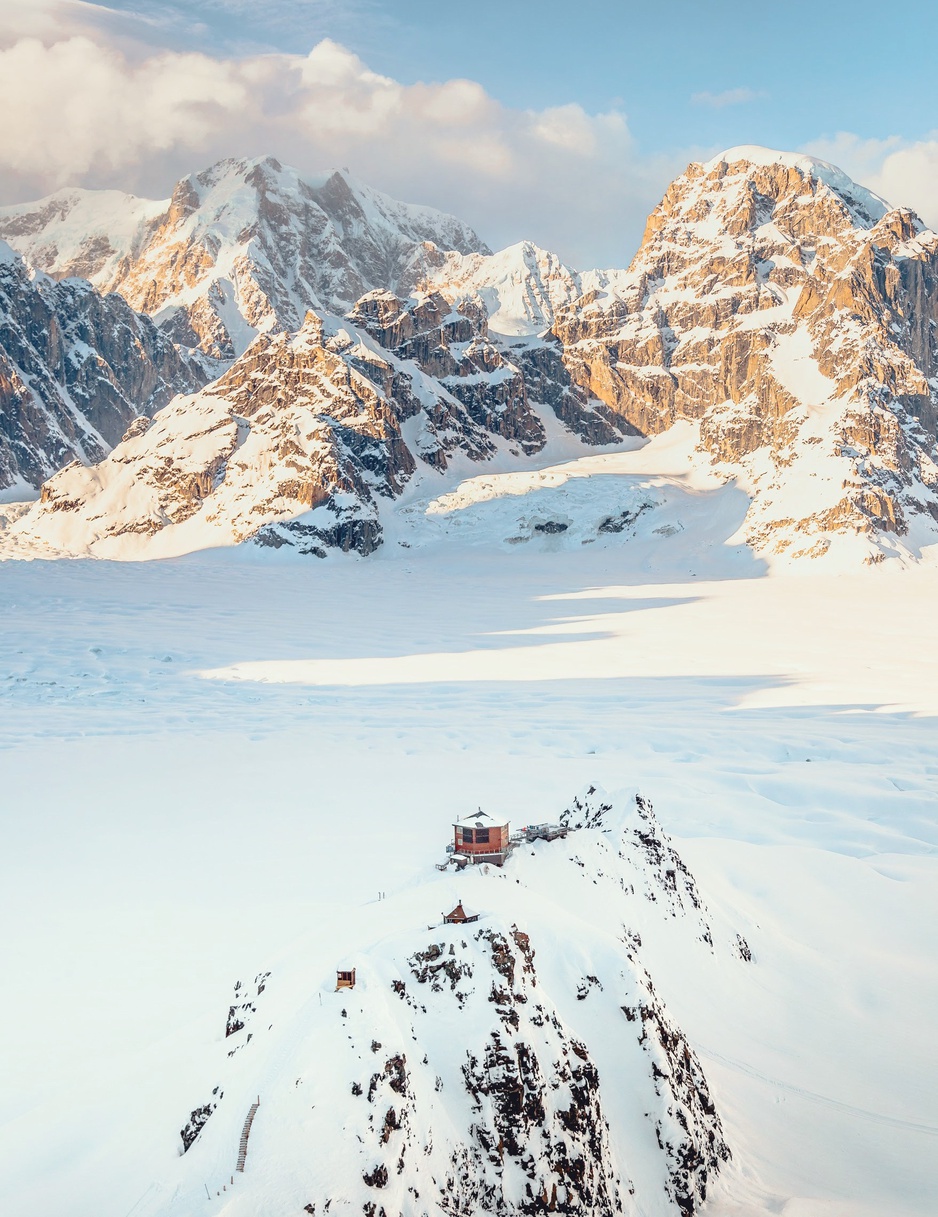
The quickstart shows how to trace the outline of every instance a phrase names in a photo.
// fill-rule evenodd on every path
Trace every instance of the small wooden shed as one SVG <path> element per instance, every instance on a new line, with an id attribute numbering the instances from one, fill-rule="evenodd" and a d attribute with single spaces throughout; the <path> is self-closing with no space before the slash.
<path id="1" fill-rule="evenodd" d="M 479 919 L 479 914 L 471 912 L 464 907 L 461 900 L 449 914 L 443 914 L 443 921 L 447 924 L 464 924 L 474 922 Z"/>
<path id="2" fill-rule="evenodd" d="M 350 970 L 337 970 L 337 974 L 336 991 L 345 988 L 351 989 L 355 987 L 356 979 L 356 973 L 354 968 Z"/>

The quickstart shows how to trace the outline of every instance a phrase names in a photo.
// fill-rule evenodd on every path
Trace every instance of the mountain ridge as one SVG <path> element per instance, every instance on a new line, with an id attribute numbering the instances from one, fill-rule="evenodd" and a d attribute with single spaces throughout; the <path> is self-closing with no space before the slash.
<path id="1" fill-rule="evenodd" d="M 119 291 L 135 309 L 156 317 L 173 339 L 224 362 L 242 353 L 255 333 L 272 328 L 297 329 L 308 307 L 342 312 L 368 289 L 393 286 L 417 272 L 410 266 L 424 242 L 438 242 L 455 251 L 489 253 L 488 248 L 467 225 L 430 207 L 400 203 L 339 170 L 304 176 L 269 156 L 243 160 L 229 158 L 178 181 L 169 200 L 150 202 L 108 191 L 105 223 L 86 236 L 68 225 L 73 200 L 83 215 L 95 207 L 90 194 L 62 191 L 32 206 L 0 209 L 0 236 L 6 235 L 36 266 L 50 274 L 74 274 L 77 269 L 102 291 Z M 69 237 L 62 251 L 59 229 Z"/>
<path id="2" fill-rule="evenodd" d="M 339 516 L 357 519 L 354 548 L 369 553 L 382 538 L 382 500 L 392 501 L 421 465 L 445 473 L 456 450 L 486 462 L 502 447 L 520 460 L 537 456 L 556 423 L 588 446 L 617 444 L 625 436 L 653 437 L 685 420 L 698 429 L 697 460 L 746 488 L 752 500 L 742 537 L 754 550 L 789 560 L 842 551 L 871 562 L 892 555 L 913 561 L 938 538 L 938 239 L 907 209 L 893 209 L 824 161 L 744 147 L 687 168 L 650 216 L 642 244 L 627 271 L 578 272 L 527 241 L 492 255 L 458 220 L 389 200 L 334 173 L 311 186 L 270 158 L 223 162 L 181 183 L 133 264 L 122 262 L 122 290 L 151 313 L 180 350 L 215 363 L 216 383 L 238 395 L 251 377 L 257 337 L 320 328 L 342 379 L 363 373 L 381 395 L 380 455 L 351 454 L 344 475 L 313 451 L 259 455 L 260 462 L 287 461 L 275 499 L 254 502 L 255 530 L 213 534 L 222 545 L 255 538 L 316 553 L 347 545 Z M 101 480 L 126 460 L 118 451 L 93 475 L 73 469 L 46 484 L 43 503 L 12 529 L 18 547 L 32 536 L 60 545 L 65 515 L 72 516 L 65 552 L 96 553 L 101 529 L 82 532 L 79 516 L 100 518 Z M 204 469 L 182 474 L 165 524 L 172 525 L 196 475 L 203 516 L 225 500 L 226 462 L 218 456 Z M 135 517 L 127 496 L 107 535 L 156 535 L 162 516 Z M 309 405 L 329 428 L 331 388 Z M 269 366 L 283 401 L 289 397 L 289 371 Z M 429 225 L 459 248 L 446 249 L 426 238 Z M 182 424 L 175 460 L 191 463 L 181 448 L 192 431 Z M 399 470 L 381 486 L 373 481 L 377 467 Z M 319 224 L 308 241 L 303 223 L 315 215 Z M 6 208 L 0 233 L 15 222 Z"/>

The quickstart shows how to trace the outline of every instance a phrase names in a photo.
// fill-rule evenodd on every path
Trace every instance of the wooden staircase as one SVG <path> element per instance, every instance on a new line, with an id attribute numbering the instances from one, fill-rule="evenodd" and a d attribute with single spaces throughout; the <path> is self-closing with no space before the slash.
<path id="1" fill-rule="evenodd" d="M 236 1168 L 237 1172 L 243 1173 L 246 1159 L 249 1137 L 253 1121 L 257 1110 L 259 1106 L 259 1096 L 257 1102 L 252 1104 L 246 1117 L 243 1128 L 240 1141 L 238 1159 Z"/>

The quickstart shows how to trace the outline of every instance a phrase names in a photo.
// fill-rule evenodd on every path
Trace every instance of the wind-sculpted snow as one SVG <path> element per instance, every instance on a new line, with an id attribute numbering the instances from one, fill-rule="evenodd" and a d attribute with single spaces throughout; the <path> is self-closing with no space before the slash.
<path id="1" fill-rule="evenodd" d="M 695 1214 L 732 1156 L 701 1064 L 652 982 L 655 949 L 621 926 L 691 916 L 700 908 L 693 879 L 659 828 L 647 800 L 638 799 L 632 811 L 608 803 L 563 839 L 518 848 L 503 870 L 485 867 L 459 878 L 481 917 L 469 925 L 419 924 L 447 901 L 452 880 L 435 877 L 383 902 L 358 944 L 347 943 L 337 966 L 355 968 L 356 987 L 333 991 L 330 977 L 311 975 L 300 957 L 291 956 L 248 988 L 237 986 L 212 1099 L 194 1112 L 182 1134 L 186 1156 L 160 1186 L 176 1198 L 147 1207 L 147 1213 L 182 1214 L 202 1190 L 226 1195 L 226 1212 L 283 1211 L 396 1217 L 453 1214 L 686 1214 Z M 238 1127 L 251 1105 L 258 1102 L 245 1174 L 228 1183 Z M 698 906 L 666 905 L 656 893 L 675 890 L 668 877 L 673 865 Z M 684 949 L 712 952 L 689 921 Z M 592 787 L 579 806 L 604 802 Z M 664 852 L 648 849 L 650 833 Z M 724 966 L 744 966 L 729 953 Z"/>

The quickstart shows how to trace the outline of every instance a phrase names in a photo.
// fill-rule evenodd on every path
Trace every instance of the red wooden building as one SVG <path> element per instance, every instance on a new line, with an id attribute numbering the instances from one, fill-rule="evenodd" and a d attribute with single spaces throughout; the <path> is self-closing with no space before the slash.
<path id="1" fill-rule="evenodd" d="M 489 862 L 498 865 L 503 864 L 510 850 L 510 829 L 508 821 L 495 818 L 481 811 L 477 812 L 454 823 L 454 854 L 457 859 L 461 858 L 473 863 Z"/>

